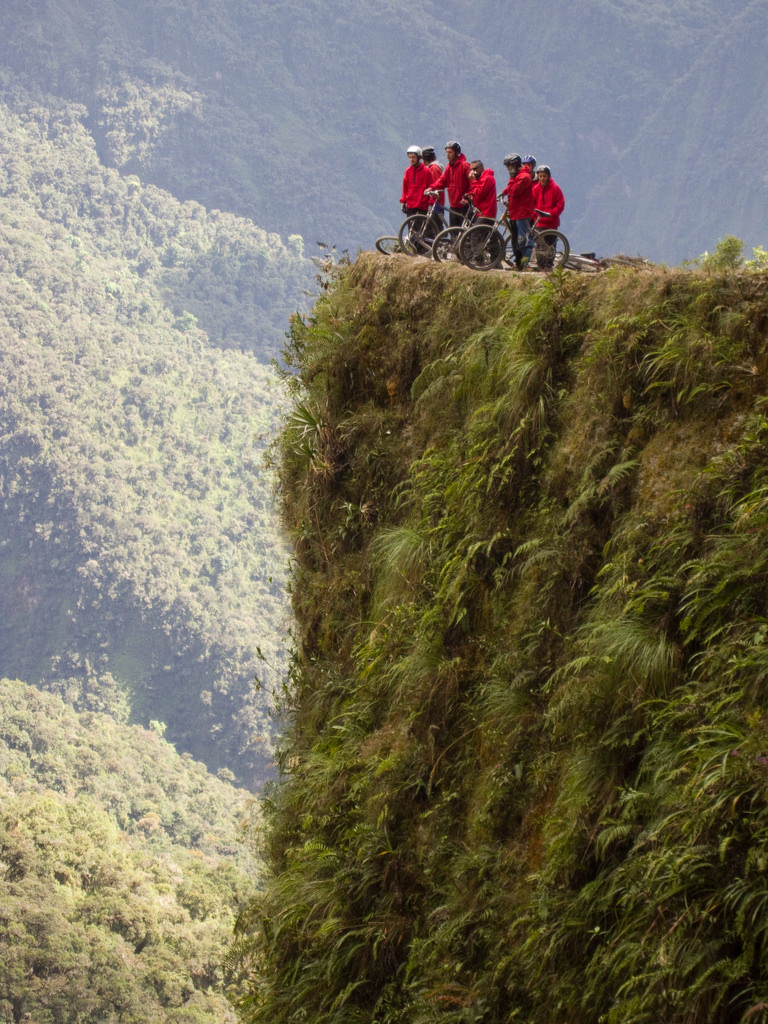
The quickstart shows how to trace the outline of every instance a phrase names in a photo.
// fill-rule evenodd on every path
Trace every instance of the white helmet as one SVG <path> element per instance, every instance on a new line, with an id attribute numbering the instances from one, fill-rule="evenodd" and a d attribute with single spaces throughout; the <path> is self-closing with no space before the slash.
<path id="1" fill-rule="evenodd" d="M 409 147 L 406 151 L 408 155 L 414 152 L 420 159 L 422 156 L 422 149 L 418 146 L 414 145 Z"/>

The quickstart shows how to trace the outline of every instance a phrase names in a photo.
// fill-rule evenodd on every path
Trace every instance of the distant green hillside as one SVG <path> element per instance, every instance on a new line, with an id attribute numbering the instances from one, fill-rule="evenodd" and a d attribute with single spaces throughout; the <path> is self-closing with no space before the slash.
<path id="1" fill-rule="evenodd" d="M 219 1024 L 236 1019 L 225 997 L 223 961 L 235 913 L 254 890 L 255 863 L 237 836 L 238 822 L 246 812 L 246 794 L 208 775 L 202 765 L 178 753 L 155 732 L 116 724 L 108 715 L 72 712 L 59 698 L 4 679 L 0 683 L 0 1020 L 20 1021 L 27 1012 L 37 1024 L 73 1024 L 85 1021 L 119 1021 L 125 1024 Z"/>
<path id="2" fill-rule="evenodd" d="M 244 962 L 256 965 L 242 1012 L 247 1022 L 509 1024 L 731 1024 L 768 1021 L 767 875 L 768 851 L 768 280 L 765 273 L 615 269 L 598 276 L 482 274 L 397 257 L 368 256 L 348 268 L 291 337 L 293 414 L 280 440 L 283 514 L 295 551 L 296 658 L 286 702 L 289 724 L 280 755 L 286 779 L 270 793 L 268 886 L 240 920 Z"/>
<path id="3" fill-rule="evenodd" d="M 229 214 L 212 214 L 101 167 L 78 108 L 58 105 L 16 114 L 0 106 L 0 635 L 2 672 L 62 693 L 76 708 L 103 710 L 146 724 L 151 718 L 167 723 L 169 739 L 215 769 L 225 766 L 251 785 L 259 782 L 271 757 L 265 695 L 252 686 L 255 674 L 272 687 L 278 678 L 285 611 L 283 588 L 285 556 L 272 516 L 270 479 L 261 457 L 278 415 L 281 394 L 264 362 L 277 345 L 309 263 L 275 237 Z"/>

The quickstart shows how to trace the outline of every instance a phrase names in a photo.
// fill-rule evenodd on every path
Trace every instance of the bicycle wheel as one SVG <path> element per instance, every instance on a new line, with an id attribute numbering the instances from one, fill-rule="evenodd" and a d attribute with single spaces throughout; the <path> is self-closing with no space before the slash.
<path id="1" fill-rule="evenodd" d="M 436 237 L 432 246 L 432 255 L 433 259 L 439 262 L 460 262 L 459 249 L 459 245 L 461 238 L 464 233 L 464 229 L 460 227 L 448 227 L 441 231 Z"/>
<path id="2" fill-rule="evenodd" d="M 404 221 L 399 230 L 398 239 L 403 250 L 409 255 L 415 255 L 430 256 L 436 232 L 433 219 L 429 214 L 412 214 Z"/>
<path id="3" fill-rule="evenodd" d="M 375 244 L 377 251 L 385 255 L 390 255 L 396 252 L 401 252 L 402 248 L 397 236 L 383 236 L 376 239 Z"/>
<path id="4" fill-rule="evenodd" d="M 499 231 L 492 225 L 479 224 L 467 230 L 463 235 L 459 243 L 459 256 L 462 262 L 473 269 L 481 271 L 488 271 L 499 266 L 505 254 L 505 240 Z"/>
<path id="5" fill-rule="evenodd" d="M 565 235 L 558 231 L 534 231 L 534 244 L 531 263 L 537 270 L 547 271 L 564 267 L 570 252 L 569 242 Z"/>

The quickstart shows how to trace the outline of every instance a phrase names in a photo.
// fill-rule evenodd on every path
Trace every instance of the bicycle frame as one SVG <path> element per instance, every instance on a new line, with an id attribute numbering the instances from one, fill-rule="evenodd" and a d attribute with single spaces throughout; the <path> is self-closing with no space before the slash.
<path id="1" fill-rule="evenodd" d="M 537 268 L 542 269 L 548 263 L 547 270 L 555 266 L 564 266 L 570 253 L 570 248 L 567 238 L 559 231 L 555 229 L 542 229 L 538 227 L 543 217 L 550 216 L 546 211 L 535 208 L 536 217 L 531 227 L 531 235 L 532 245 L 530 262 L 535 264 Z M 501 217 L 497 220 L 496 229 L 501 235 L 504 241 L 504 252 L 508 254 L 512 238 L 512 228 L 505 199 L 505 210 Z M 504 260 L 510 266 L 514 265 L 514 258 L 510 260 L 509 255 L 505 255 Z M 552 237 L 556 240 L 552 243 L 547 242 L 547 237 Z"/>
<path id="2" fill-rule="evenodd" d="M 445 227 L 435 238 L 431 251 L 433 259 L 438 262 L 455 259 L 460 259 L 459 252 L 459 247 L 462 235 L 474 224 L 477 217 L 477 209 L 471 197 L 467 196 L 467 207 L 466 207 L 461 225 Z"/>
<path id="3" fill-rule="evenodd" d="M 533 244 L 532 259 L 536 264 L 537 269 L 547 270 L 566 265 L 570 252 L 570 245 L 566 236 L 556 229 L 552 228 L 539 228 L 538 225 L 543 217 L 549 216 L 548 212 L 538 209 L 534 209 L 537 217 L 533 225 Z"/>
<path id="4" fill-rule="evenodd" d="M 444 230 L 446 226 L 443 216 L 435 208 L 423 214 L 415 213 L 407 217 L 400 227 L 398 234 L 398 238 L 403 251 L 410 255 L 430 255 L 433 243 L 438 234 Z"/>
<path id="5" fill-rule="evenodd" d="M 477 225 L 464 232 L 459 243 L 459 255 L 463 262 L 474 270 L 486 271 L 498 268 L 503 261 L 512 266 L 519 265 L 512 244 L 514 230 L 506 207 L 503 214 L 493 223 Z M 547 216 L 544 211 L 536 210 L 537 218 L 532 227 L 533 242 L 530 265 L 539 270 L 548 270 L 565 265 L 570 251 L 568 240 L 562 233 L 553 229 L 539 229 L 538 225 L 542 216 Z"/>

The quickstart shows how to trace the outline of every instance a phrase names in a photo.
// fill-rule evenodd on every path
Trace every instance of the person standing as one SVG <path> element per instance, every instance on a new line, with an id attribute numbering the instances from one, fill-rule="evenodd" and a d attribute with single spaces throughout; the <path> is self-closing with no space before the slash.
<path id="1" fill-rule="evenodd" d="M 519 155 L 514 153 L 504 157 L 504 164 L 509 173 L 509 182 L 501 194 L 507 197 L 507 214 L 511 235 L 516 269 L 521 270 L 530 258 L 533 247 L 532 227 L 534 214 L 533 183 L 527 168 L 525 168 Z"/>
<path id="2" fill-rule="evenodd" d="M 497 214 L 497 197 L 495 177 L 493 170 L 485 168 L 481 160 L 473 160 L 470 164 L 470 186 L 467 193 L 471 196 L 479 217 L 494 224 Z"/>
<path id="3" fill-rule="evenodd" d="M 404 173 L 401 200 L 401 211 L 408 216 L 417 213 L 427 214 L 429 207 L 429 198 L 425 194 L 425 190 L 431 187 L 432 181 L 432 176 L 422 161 L 422 150 L 417 146 L 412 146 L 407 149 L 409 164 Z"/>
<path id="4" fill-rule="evenodd" d="M 537 222 L 538 229 L 544 234 L 548 229 L 555 230 L 559 227 L 560 219 L 565 203 L 563 192 L 551 176 L 551 171 L 548 165 L 540 165 L 537 170 L 537 181 L 533 188 L 533 196 L 535 211 L 544 211 Z M 549 269 L 546 265 L 543 269 Z"/>
<path id="5" fill-rule="evenodd" d="M 430 146 L 422 147 L 422 157 L 425 164 L 433 175 L 436 177 L 442 173 L 443 165 L 436 160 L 436 153 L 434 147 Z"/>
<path id="6" fill-rule="evenodd" d="M 543 231 L 548 228 L 555 229 L 559 228 L 561 215 L 564 209 L 565 202 L 563 192 L 551 176 L 551 171 L 548 165 L 541 165 L 537 171 L 537 181 L 533 188 L 533 197 L 535 209 L 545 211 L 545 217 L 543 215 L 536 226 Z"/>
<path id="7" fill-rule="evenodd" d="M 441 175 L 433 182 L 432 189 L 439 190 L 445 188 L 447 192 L 449 211 L 449 226 L 461 226 L 467 204 L 465 194 L 469 191 L 470 181 L 469 174 L 470 166 L 461 150 L 461 146 L 456 140 L 447 142 L 445 148 L 447 164 Z"/>
<path id="8" fill-rule="evenodd" d="M 432 176 L 433 184 L 442 173 L 443 167 L 436 159 L 436 153 L 432 146 L 422 147 L 422 158 L 425 165 Z M 445 197 L 444 190 L 440 190 L 436 198 L 434 198 L 434 211 L 441 219 L 445 209 L 444 203 Z"/>

